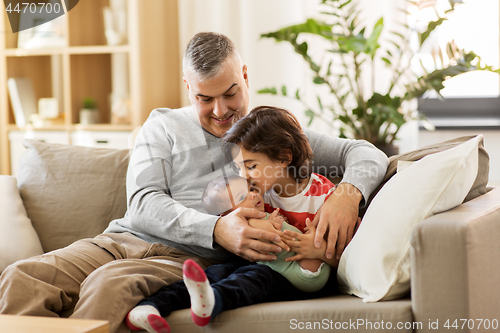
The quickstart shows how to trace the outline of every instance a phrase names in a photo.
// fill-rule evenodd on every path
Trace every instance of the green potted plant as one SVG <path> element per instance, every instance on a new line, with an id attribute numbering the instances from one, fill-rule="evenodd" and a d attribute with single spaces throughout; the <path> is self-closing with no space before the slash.
<path id="1" fill-rule="evenodd" d="M 317 117 L 339 130 L 340 137 L 364 139 L 387 151 L 392 150 L 389 154 L 394 154 L 393 146 L 402 125 L 411 120 L 426 119 L 416 111 L 416 100 L 428 91 L 440 92 L 444 87 L 443 82 L 456 75 L 475 70 L 495 71 L 491 67 L 482 64 L 480 57 L 471 51 L 467 52 L 459 48 L 454 41 L 448 42 L 445 50 L 448 60 L 444 60 L 442 50 L 435 50 L 433 56 L 436 69 L 429 71 L 422 65 L 425 72 L 422 76 L 413 73 L 409 63 L 418 50 L 411 50 L 408 40 L 412 27 L 403 24 L 400 32 L 391 32 L 390 47 L 381 47 L 379 38 L 384 28 L 384 21 L 382 17 L 371 27 L 366 27 L 360 20 L 359 15 L 361 11 L 357 2 L 350 0 L 322 0 L 323 13 L 328 19 L 328 23 L 310 18 L 305 22 L 260 35 L 264 38 L 271 38 L 278 42 L 287 42 L 293 46 L 293 50 L 300 55 L 308 65 L 312 73 L 312 80 L 316 85 L 326 86 L 330 93 L 328 98 L 317 97 L 317 106 L 308 105 L 299 90 L 290 95 L 285 85 L 280 88 L 270 87 L 259 90 L 258 93 L 280 95 L 296 99 L 303 104 L 310 124 Z M 307 34 L 321 36 L 328 46 L 323 54 L 321 63 L 316 62 L 317 54 L 313 58 L 308 49 L 307 41 L 298 37 Z M 374 69 L 376 61 L 382 62 L 393 75 L 386 75 L 389 88 L 384 92 L 373 91 L 376 73 Z M 448 18 L 444 16 L 428 23 L 425 31 L 418 33 L 420 47 L 434 30 Z M 449 0 L 450 8 L 445 15 L 452 11 L 460 0 Z M 364 86 L 371 84 L 372 90 L 368 95 Z M 410 6 L 419 6 L 418 2 L 409 1 Z"/>
<path id="2" fill-rule="evenodd" d="M 99 112 L 97 108 L 97 104 L 94 98 L 90 97 L 85 97 L 82 102 L 82 107 L 80 111 L 80 123 L 86 125 L 93 124 L 97 124 L 99 121 Z"/>

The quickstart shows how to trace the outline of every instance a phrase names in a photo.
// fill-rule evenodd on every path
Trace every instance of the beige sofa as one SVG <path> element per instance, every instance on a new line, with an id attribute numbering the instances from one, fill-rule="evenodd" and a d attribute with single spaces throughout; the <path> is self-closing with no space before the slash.
<path id="1" fill-rule="evenodd" d="M 452 331 L 468 332 L 472 326 L 478 331 L 494 331 L 500 320 L 500 188 L 493 188 L 486 193 L 451 210 L 431 217 L 418 224 L 411 236 L 411 294 L 402 299 L 372 303 L 364 303 L 357 296 L 341 295 L 311 300 L 260 304 L 225 312 L 204 328 L 197 327 L 191 322 L 189 310 L 175 311 L 167 319 L 172 328 L 172 332 L 265 332 L 322 331 L 382 332 L 391 329 L 400 332 L 425 332 L 448 331 L 444 324 L 449 323 Z M 112 219 L 122 217 L 126 209 L 125 177 L 128 160 L 128 151 L 111 150 L 57 145 L 28 140 L 25 144 L 27 149 L 21 160 L 18 176 L 18 186 L 26 210 L 45 252 L 62 247 L 80 238 L 94 236 L 102 231 Z M 490 330 L 484 328 L 485 320 L 489 321 Z"/>

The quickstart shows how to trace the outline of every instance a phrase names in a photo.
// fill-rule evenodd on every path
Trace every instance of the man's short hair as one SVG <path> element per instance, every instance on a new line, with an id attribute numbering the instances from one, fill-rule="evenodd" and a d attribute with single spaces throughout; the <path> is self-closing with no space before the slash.
<path id="1" fill-rule="evenodd" d="M 227 36 L 214 32 L 202 32 L 196 34 L 189 42 L 184 54 L 183 61 L 183 68 L 185 75 L 188 70 L 193 70 L 197 77 L 201 81 L 216 77 L 220 72 L 223 64 L 227 58 L 234 56 L 240 59 L 238 52 L 234 44 Z"/>

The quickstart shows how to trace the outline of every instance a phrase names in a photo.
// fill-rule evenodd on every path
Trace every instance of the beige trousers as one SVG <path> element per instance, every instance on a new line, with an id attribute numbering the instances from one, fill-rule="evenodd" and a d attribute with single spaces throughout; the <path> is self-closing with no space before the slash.
<path id="1" fill-rule="evenodd" d="M 152 244 L 144 241 L 128 233 L 120 234 L 100 234 L 94 238 L 80 240 L 65 248 L 53 251 L 40 256 L 20 261 L 8 267 L 0 277 L 0 314 L 11 314 L 55 317 L 71 315 L 72 318 L 100 319 L 110 321 L 110 333 L 131 331 L 122 323 L 128 311 L 144 298 L 154 293 L 161 287 L 182 279 L 182 263 L 190 257 L 206 269 L 211 262 L 158 243 Z"/>

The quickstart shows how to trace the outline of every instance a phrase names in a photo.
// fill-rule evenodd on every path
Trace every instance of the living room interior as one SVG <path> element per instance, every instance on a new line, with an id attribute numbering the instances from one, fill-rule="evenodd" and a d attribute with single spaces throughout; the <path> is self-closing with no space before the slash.
<path id="1" fill-rule="evenodd" d="M 427 216 L 412 239 L 407 259 L 418 271 L 412 274 L 412 294 L 396 300 L 372 303 L 347 295 L 338 296 L 337 303 L 327 299 L 307 302 L 303 318 L 304 323 L 327 317 L 336 322 L 357 317 L 358 310 L 374 321 L 379 317 L 394 322 L 424 322 L 424 328 L 404 327 L 409 332 L 429 332 L 435 320 L 455 319 L 462 315 L 475 320 L 486 316 L 498 326 L 498 290 L 486 295 L 500 273 L 499 265 L 486 263 L 500 249 L 494 238 L 500 233 L 500 191 L 490 189 L 500 185 L 500 76 L 496 70 L 500 68 L 500 0 L 482 1 L 417 1 L 420 5 L 409 4 L 407 0 L 359 0 L 355 32 L 365 36 L 363 43 L 373 42 L 378 53 L 359 68 L 350 67 L 349 52 L 332 52 L 331 46 L 343 47 L 333 38 L 304 33 L 297 40 L 276 42 L 278 38 L 265 35 L 297 24 L 327 21 L 337 16 L 328 14 L 321 0 L 37 0 L 33 12 L 23 15 L 30 7 L 15 9 L 16 1 L 2 3 L 0 46 L 0 175 L 22 178 L 21 197 L 29 218 L 36 232 L 28 236 L 39 244 L 19 256 L 45 252 L 65 246 L 75 240 L 101 233 L 112 218 L 122 217 L 126 210 L 125 185 L 109 179 L 117 174 L 124 179 L 128 158 L 138 131 L 154 108 L 178 108 L 190 105 L 182 70 L 183 51 L 192 36 L 201 31 L 215 31 L 226 35 L 235 42 L 249 73 L 250 109 L 260 105 L 284 107 L 294 113 L 302 125 L 327 135 L 367 139 L 356 132 L 362 120 L 350 123 L 336 113 L 342 94 L 350 113 L 359 105 L 358 95 L 368 104 L 371 94 L 402 96 L 410 89 L 402 82 L 415 83 L 417 79 L 455 63 L 471 50 L 480 57 L 468 62 L 477 72 L 466 66 L 441 77 L 445 88 L 436 93 L 428 89 L 390 110 L 397 113 L 379 133 L 396 132 L 390 142 L 397 150 L 387 156 L 405 156 L 428 146 L 426 153 L 442 152 L 441 142 L 482 135 L 474 144 L 479 147 L 479 172 L 486 170 L 482 180 L 485 190 L 467 205 L 460 202 L 439 212 L 457 207 L 444 213 Z M 22 165 L 23 159 L 38 166 L 32 151 L 43 152 L 45 143 L 66 145 L 47 157 L 56 172 L 65 173 L 64 155 L 76 158 L 67 164 L 76 168 L 81 163 L 105 160 L 108 167 L 97 181 L 102 191 L 94 200 L 101 200 L 109 205 L 89 213 L 95 223 L 86 227 L 84 218 L 76 216 L 89 208 L 77 205 L 78 197 L 70 197 L 58 206 L 44 200 L 43 196 L 57 196 L 57 188 L 36 190 L 37 173 Z M 242 332 L 256 327 L 281 331 L 289 331 L 287 312 L 297 311 L 297 305 L 284 304 L 281 312 L 266 304 L 252 309 L 238 309 L 225 315 L 210 329 L 231 332 L 237 327 Z M 200 332 L 200 328 L 190 327 L 189 312 L 177 311 L 169 319 L 180 332 Z M 321 68 L 315 71 L 300 51 L 291 45 L 307 42 L 307 51 Z M 60 3 L 61 15 L 54 19 L 36 15 L 50 4 L 53 12 Z M 58 209 L 79 221 L 73 225 L 59 217 L 47 222 Z M 321 78 L 332 77 L 331 83 L 348 79 L 337 94 Z M 450 265 L 434 287 L 429 286 L 432 274 L 441 275 L 439 266 Z M 391 84 L 397 65 L 405 72 L 393 91 Z M 452 189 L 469 196 L 475 186 L 471 178 L 468 190 L 455 183 Z M 74 151 L 75 147 L 108 148 L 111 153 L 87 151 Z M 70 173 L 82 187 L 91 179 Z M 438 22 L 422 42 L 421 36 L 433 20 Z M 440 291 L 458 288 L 462 291 L 447 298 Z M 446 250 L 432 244 L 444 239 L 450 241 Z M 396 63 L 397 50 L 407 52 L 401 63 Z M 434 257 L 423 249 L 424 245 L 441 254 Z M 62 234 L 53 233 L 57 223 L 61 223 Z M 473 259 L 482 278 L 474 276 Z M 374 41 L 369 40 L 378 27 L 381 31 Z M 348 85 L 362 82 L 347 94 Z M 449 254 L 455 251 L 461 253 L 449 261 Z M 452 143 L 451 148 L 467 140 L 461 139 Z M 364 112 L 371 115 L 380 104 Z M 70 202 L 75 204 L 75 210 L 67 209 Z M 111 209 L 109 202 L 121 203 Z M 450 2 L 457 5 L 449 13 Z M 18 32 L 24 24 L 31 28 Z M 332 315 L 316 316 L 332 310 Z"/>
<path id="2" fill-rule="evenodd" d="M 257 93 L 267 87 L 287 87 L 291 96 L 297 90 L 303 92 L 305 104 L 317 106 L 316 96 L 322 96 L 325 103 L 331 103 L 334 98 L 324 87 L 310 82 L 313 74 L 302 59 L 284 42 L 278 43 L 261 35 L 316 17 L 322 19 L 320 2 L 297 0 L 287 3 L 285 11 L 281 0 L 266 4 L 256 1 L 252 3 L 215 1 L 149 1 L 139 5 L 122 1 L 99 0 L 79 3 L 68 13 L 47 24 L 52 31 L 43 38 L 44 25 L 16 33 L 7 33 L 12 30 L 6 11 L 3 20 L 6 33 L 2 34 L 1 67 L 0 169 L 2 174 L 15 174 L 24 138 L 33 138 L 50 142 L 124 149 L 128 147 L 128 135 L 146 119 L 152 109 L 159 107 L 175 108 L 190 105 L 182 78 L 182 52 L 187 42 L 197 31 L 217 31 L 228 35 L 236 44 L 249 69 L 251 106 L 274 105 L 290 108 L 305 127 L 309 122 L 304 105 L 292 98 Z M 500 154 L 497 110 L 498 74 L 479 72 L 460 76 L 446 81 L 443 96 L 463 98 L 443 103 L 429 92 L 420 99 L 420 106 L 438 129 L 430 131 L 417 120 L 406 121 L 396 141 L 400 154 L 438 141 L 476 133 L 483 133 L 490 158 L 490 180 L 492 184 L 500 184 Z M 437 44 L 445 53 L 446 41 L 455 40 L 465 45 L 464 49 L 475 51 L 488 66 L 498 69 L 498 44 L 498 29 L 491 31 L 498 21 L 497 2 L 492 1 L 483 8 L 469 4 L 457 7 L 453 17 L 431 35 L 431 39 L 414 58 L 430 57 Z M 398 29 L 397 22 L 410 21 L 430 8 L 414 9 L 403 0 L 377 2 L 362 2 L 361 25 L 369 27 L 383 16 L 386 24 L 379 41 L 383 48 L 391 44 L 390 30 Z M 12 78 L 25 78 L 31 83 L 24 101 L 27 110 L 15 112 L 7 81 Z M 308 127 L 339 136 L 339 121 L 316 119 Z M 373 66 L 380 72 L 373 83 L 377 88 L 386 85 L 391 72 L 385 72 L 383 60 L 379 59 Z M 326 56 L 322 41 L 307 35 L 309 47 L 318 58 Z M 481 21 L 477 18 L 464 16 L 464 12 L 480 14 L 486 11 L 490 14 L 481 24 L 459 24 L 463 19 Z M 474 111 L 458 109 L 455 105 L 463 105 L 462 101 L 468 101 Z M 466 36 L 457 26 L 475 27 Z M 371 81 L 365 69 L 364 81 Z M 364 90 L 371 90 L 370 84 L 365 84 Z M 86 107 L 96 111 L 86 112 Z"/>

